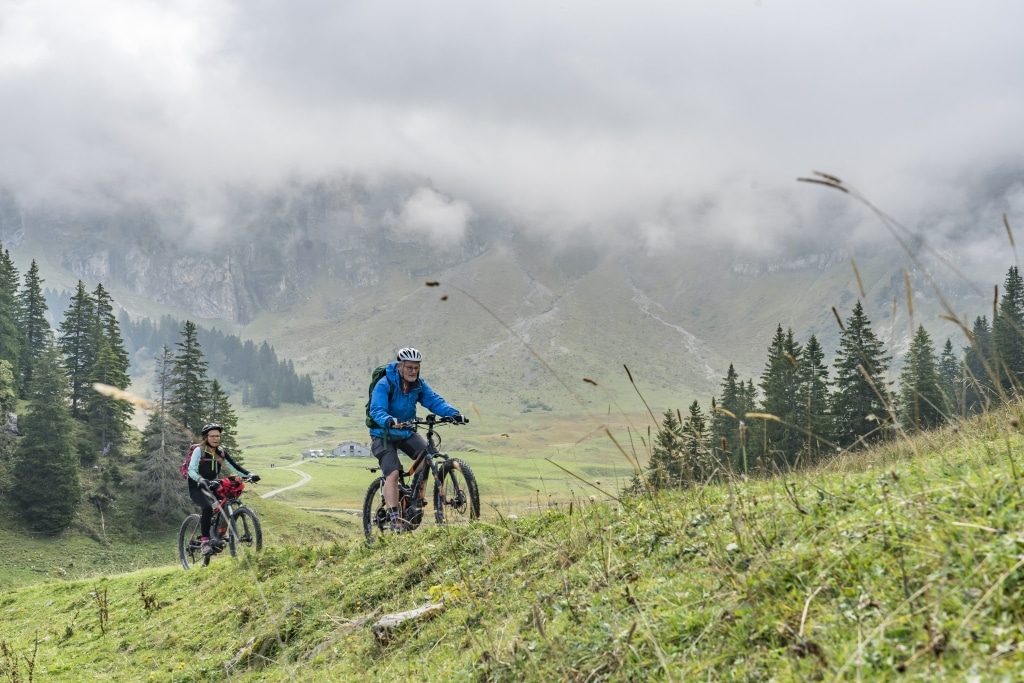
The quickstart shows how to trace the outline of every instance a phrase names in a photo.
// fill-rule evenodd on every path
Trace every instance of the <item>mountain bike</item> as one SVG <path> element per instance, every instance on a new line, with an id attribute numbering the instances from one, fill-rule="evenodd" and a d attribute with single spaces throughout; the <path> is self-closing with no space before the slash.
<path id="1" fill-rule="evenodd" d="M 197 513 L 189 514 L 182 523 L 178 538 L 178 551 L 180 562 L 186 570 L 197 564 L 207 566 L 212 556 L 221 552 L 226 545 L 231 556 L 235 556 L 238 548 L 242 546 L 258 551 L 262 549 L 262 531 L 259 519 L 252 509 L 240 503 L 239 498 L 245 487 L 244 482 L 253 482 L 249 476 L 220 479 L 212 492 L 210 487 L 201 487 L 202 491 L 213 505 L 210 540 L 214 547 L 214 553 L 204 556 L 201 551 L 201 516 Z"/>
<path id="2" fill-rule="evenodd" d="M 400 515 L 408 531 L 419 527 L 428 501 L 422 497 L 428 476 L 432 474 L 434 480 L 433 497 L 435 521 L 439 524 L 465 522 L 479 518 L 480 506 L 477 482 L 468 464 L 439 451 L 441 440 L 435 431 L 435 426 L 461 424 L 448 417 L 441 417 L 431 414 L 424 419 L 418 418 L 399 426 L 416 431 L 418 426 L 426 426 L 427 449 L 416 458 L 408 470 L 399 471 L 399 497 Z M 376 536 L 386 534 L 390 529 L 388 507 L 384 498 L 384 477 L 380 476 L 368 487 L 363 506 L 363 526 L 367 541 L 372 542 Z M 380 471 L 380 466 L 367 468 L 372 474 Z"/>

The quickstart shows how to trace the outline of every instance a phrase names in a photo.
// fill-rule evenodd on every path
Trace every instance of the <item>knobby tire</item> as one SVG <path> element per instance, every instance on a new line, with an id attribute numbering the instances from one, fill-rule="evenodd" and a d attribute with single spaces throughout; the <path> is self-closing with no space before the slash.
<path id="1" fill-rule="evenodd" d="M 364 534 L 368 542 L 372 542 L 376 536 L 383 536 L 388 524 L 388 517 L 387 508 L 383 498 L 384 477 L 379 477 L 369 486 L 364 500 L 362 514 Z"/>
<path id="2" fill-rule="evenodd" d="M 463 523 L 478 519 L 480 514 L 480 504 L 477 482 L 470 466 L 458 458 L 451 458 L 443 463 L 439 469 L 440 478 L 434 484 L 434 500 L 435 518 L 438 523 Z M 444 503 L 442 503 L 442 491 L 444 495 Z"/>
<path id="3" fill-rule="evenodd" d="M 254 511 L 243 505 L 238 505 L 232 512 L 228 526 L 226 539 L 229 552 L 232 557 L 236 556 L 239 545 L 258 551 L 262 549 L 262 534 L 261 525 L 257 516 Z"/>
<path id="4" fill-rule="evenodd" d="M 178 551 L 179 559 L 184 569 L 189 569 L 197 564 L 207 566 L 210 558 L 201 554 L 201 516 L 194 513 L 187 516 L 180 527 L 178 538 Z"/>

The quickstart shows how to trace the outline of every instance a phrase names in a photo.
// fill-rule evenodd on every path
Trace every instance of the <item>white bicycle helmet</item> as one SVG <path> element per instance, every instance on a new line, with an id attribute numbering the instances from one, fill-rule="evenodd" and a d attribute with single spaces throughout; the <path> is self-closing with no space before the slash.
<path id="1" fill-rule="evenodd" d="M 397 361 L 405 361 L 420 362 L 422 361 L 422 357 L 420 353 L 416 348 L 406 347 L 399 350 L 397 354 Z"/>

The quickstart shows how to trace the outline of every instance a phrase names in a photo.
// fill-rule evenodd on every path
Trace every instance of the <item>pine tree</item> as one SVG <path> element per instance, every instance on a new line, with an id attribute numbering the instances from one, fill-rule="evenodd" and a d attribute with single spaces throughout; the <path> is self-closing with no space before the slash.
<path id="1" fill-rule="evenodd" d="M 174 358 L 169 347 L 164 345 L 156 360 L 156 408 L 143 431 L 142 440 L 142 462 L 133 479 L 133 488 L 141 493 L 141 505 L 151 519 L 165 523 L 169 521 L 176 523 L 178 519 L 192 509 L 192 503 L 187 494 L 187 487 L 180 477 L 180 468 L 185 451 L 192 440 L 191 435 L 170 416 Z"/>
<path id="2" fill-rule="evenodd" d="M 222 432 L 221 445 L 228 450 L 236 461 L 242 464 L 241 454 L 242 452 L 238 445 L 236 434 L 238 419 L 231 405 L 228 396 L 217 379 L 211 381 L 210 390 L 208 421 L 222 425 Z"/>
<path id="3" fill-rule="evenodd" d="M 9 413 L 14 411 L 17 398 L 16 384 L 11 364 L 8 360 L 0 360 L 0 426 L 6 424 Z"/>
<path id="4" fill-rule="evenodd" d="M 673 411 L 667 410 L 664 414 L 661 429 L 656 433 L 648 466 L 647 477 L 648 484 L 655 490 L 678 487 L 681 485 L 683 477 L 683 457 L 684 449 L 680 423 Z"/>
<path id="5" fill-rule="evenodd" d="M 130 356 L 125 347 L 118 318 L 114 313 L 112 297 L 100 283 L 93 294 L 96 307 L 97 321 L 100 335 L 108 341 L 119 373 L 123 374 L 127 383 L 123 386 L 115 385 L 122 389 L 128 388 L 131 381 L 128 373 L 131 364 Z"/>
<path id="6" fill-rule="evenodd" d="M 947 338 L 946 342 L 941 353 L 939 363 L 939 371 L 943 393 L 945 398 L 945 411 L 947 415 L 963 415 L 963 399 L 962 385 L 960 381 L 961 373 L 961 363 L 956 357 L 951 339 Z"/>
<path id="7" fill-rule="evenodd" d="M 947 399 L 942 387 L 942 380 L 931 339 L 923 325 L 918 328 L 912 341 L 899 379 L 900 389 L 900 412 L 901 422 L 907 430 L 920 431 L 933 428 L 945 422 L 943 409 Z"/>
<path id="8" fill-rule="evenodd" d="M 193 435 L 199 435 L 202 427 L 207 421 L 206 413 L 209 403 L 206 373 L 208 367 L 196 336 L 196 325 L 190 321 L 186 321 L 181 332 L 181 341 L 176 344 L 177 350 L 172 362 L 170 376 L 170 386 L 171 394 L 169 414 L 180 426 Z"/>
<path id="9" fill-rule="evenodd" d="M 1002 391 L 1009 397 L 1024 393 L 1024 283 L 1017 267 L 1013 266 L 1009 269 L 1004 285 L 1004 291 L 999 304 L 998 313 L 993 322 L 992 330 L 996 361 L 995 365 Z"/>
<path id="10" fill-rule="evenodd" d="M 760 411 L 776 416 L 780 421 L 768 420 L 759 426 L 759 438 L 765 458 L 793 465 L 802 445 L 800 434 L 794 427 L 800 417 L 798 390 L 799 386 L 799 368 L 801 349 L 794 339 L 791 329 L 784 333 L 780 323 L 768 348 L 768 357 L 760 385 L 764 397 Z"/>
<path id="11" fill-rule="evenodd" d="M 120 447 L 124 442 L 128 432 L 133 409 L 132 405 L 125 401 L 121 401 L 94 391 L 86 396 L 83 416 L 90 435 L 91 446 L 107 455 L 116 455 L 120 453 Z M 121 372 L 116 355 L 107 339 L 101 337 L 98 341 L 98 349 L 95 362 L 91 370 L 90 382 L 104 384 L 124 389 L 118 384 L 128 384 L 127 374 Z"/>
<path id="12" fill-rule="evenodd" d="M 132 383 L 128 372 L 130 361 L 122 340 L 118 322 L 113 312 L 112 300 L 102 285 L 98 285 L 94 293 L 95 315 L 93 334 L 93 345 L 96 350 L 94 363 L 90 371 L 90 384 L 98 382 L 124 390 Z M 88 392 L 83 400 L 84 405 L 83 412 L 93 443 L 93 448 L 112 455 L 118 454 L 128 432 L 133 409 L 132 404 L 94 392 Z"/>
<path id="13" fill-rule="evenodd" d="M 45 534 L 55 534 L 67 528 L 73 522 L 77 505 L 81 498 L 81 488 L 72 432 L 73 422 L 67 408 L 67 385 L 56 349 L 49 347 L 37 360 L 27 398 L 29 409 L 19 424 L 23 435 L 18 447 L 17 463 L 13 475 L 15 485 L 12 492 L 18 511 L 33 530 Z"/>
<path id="14" fill-rule="evenodd" d="M 711 421 L 712 454 L 721 467 L 728 469 L 735 454 L 739 452 L 739 424 L 747 410 L 744 404 L 744 395 L 743 384 L 731 362 L 721 384 L 722 390 L 720 396 L 715 403 Z"/>
<path id="15" fill-rule="evenodd" d="M 22 394 L 26 392 L 32 376 L 32 363 L 52 341 L 52 330 L 46 318 L 47 305 L 42 289 L 43 280 L 40 278 L 37 263 L 33 260 L 24 280 L 23 288 L 18 298 L 19 326 L 21 333 L 21 342 Z"/>
<path id="16" fill-rule="evenodd" d="M 829 411 L 830 393 L 829 371 L 824 359 L 824 351 L 813 334 L 803 348 L 798 375 L 797 411 L 795 424 L 802 428 L 802 436 L 803 450 L 811 461 L 818 459 L 826 445 L 833 440 L 831 432 L 831 417 Z"/>
<path id="17" fill-rule="evenodd" d="M 302 405 L 310 404 L 314 402 L 314 396 L 313 385 L 311 375 L 308 373 L 302 376 L 300 383 L 299 398 L 298 402 Z"/>
<path id="18" fill-rule="evenodd" d="M 710 440 L 711 435 L 708 426 L 708 419 L 702 411 L 698 401 L 694 400 L 689 406 L 688 413 L 682 424 L 682 447 L 684 460 L 683 477 L 696 482 L 700 482 L 711 476 L 715 468 L 711 455 Z"/>
<path id="19" fill-rule="evenodd" d="M 839 445 L 847 448 L 862 439 L 867 442 L 875 442 L 886 436 L 884 426 L 891 423 L 889 383 L 885 378 L 892 357 L 885 354 L 884 347 L 871 328 L 871 323 L 858 300 L 841 334 L 840 347 L 833 365 L 836 371 L 832 401 L 833 432 Z"/>
<path id="20" fill-rule="evenodd" d="M 962 380 L 965 410 L 969 414 L 987 410 L 992 399 L 996 397 L 992 331 L 985 316 L 978 316 L 975 321 L 971 333 L 971 345 L 965 348 L 962 369 L 963 375 Z"/>
<path id="21" fill-rule="evenodd" d="M 738 447 L 734 453 L 733 466 L 734 470 L 747 473 L 755 463 L 758 456 L 763 450 L 762 428 L 764 423 L 757 421 L 751 423 L 746 414 L 754 411 L 758 404 L 758 394 L 752 378 L 741 384 L 742 389 L 739 415 L 744 416 L 738 425 Z"/>
<path id="22" fill-rule="evenodd" d="M 86 394 L 91 391 L 91 375 L 97 352 L 95 330 L 96 309 L 94 301 L 80 280 L 59 329 L 58 345 L 64 357 L 64 366 L 70 390 L 70 405 L 72 417 L 77 419 L 84 417 Z"/>
<path id="23" fill-rule="evenodd" d="M 6 360 L 10 363 L 16 379 L 20 385 L 21 379 L 20 359 L 21 355 L 19 342 L 21 335 L 18 323 L 19 317 L 17 294 L 19 275 L 7 250 L 0 248 L 0 360 Z"/>

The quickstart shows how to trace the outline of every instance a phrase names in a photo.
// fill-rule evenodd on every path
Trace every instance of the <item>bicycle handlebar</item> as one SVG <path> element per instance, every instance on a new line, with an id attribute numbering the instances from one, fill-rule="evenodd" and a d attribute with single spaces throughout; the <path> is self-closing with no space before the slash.
<path id="1" fill-rule="evenodd" d="M 469 420 L 463 415 L 443 417 L 431 414 L 423 418 L 416 417 L 412 420 L 399 423 L 395 428 L 402 429 L 406 429 L 415 431 L 417 426 L 422 425 L 431 426 L 441 424 L 461 425 L 468 424 Z"/>

